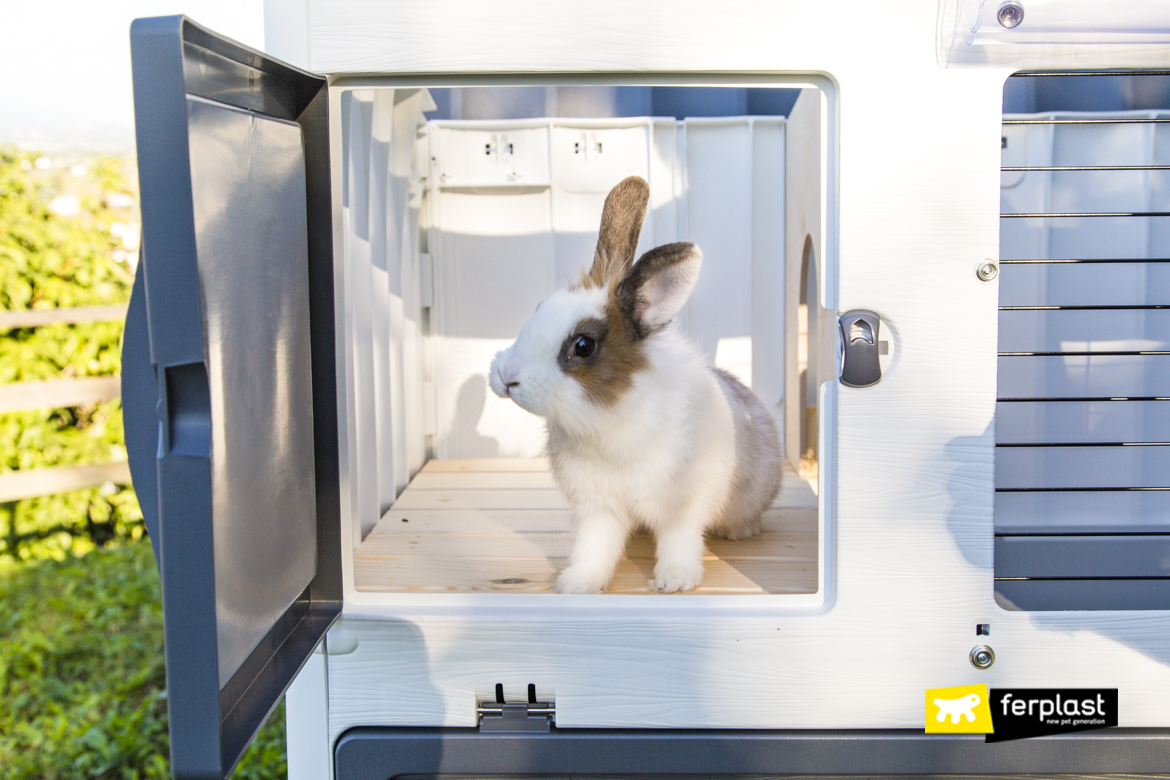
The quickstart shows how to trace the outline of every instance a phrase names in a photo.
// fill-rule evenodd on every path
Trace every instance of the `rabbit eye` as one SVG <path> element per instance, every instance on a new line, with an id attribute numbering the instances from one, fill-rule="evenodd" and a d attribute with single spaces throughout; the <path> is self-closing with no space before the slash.
<path id="1" fill-rule="evenodd" d="M 583 319 L 569 330 L 557 354 L 557 362 L 562 370 L 571 374 L 576 371 L 582 370 L 596 362 L 602 354 L 601 347 L 606 337 L 606 323 L 599 319 Z"/>
<path id="2" fill-rule="evenodd" d="M 574 353 L 577 357 L 583 358 L 587 358 L 592 355 L 596 347 L 596 342 L 592 337 L 586 336 L 578 336 L 575 340 L 573 345 Z"/>

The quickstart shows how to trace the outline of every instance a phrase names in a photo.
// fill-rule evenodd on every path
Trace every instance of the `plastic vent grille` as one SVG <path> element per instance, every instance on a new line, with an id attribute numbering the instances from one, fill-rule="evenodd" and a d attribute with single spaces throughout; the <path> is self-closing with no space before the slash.
<path id="1" fill-rule="evenodd" d="M 1053 113 L 1004 116 L 995 485 L 995 574 L 997 599 L 1004 605 L 1026 610 L 1170 609 L 1170 111 L 1127 111 L 1108 113 Z"/>

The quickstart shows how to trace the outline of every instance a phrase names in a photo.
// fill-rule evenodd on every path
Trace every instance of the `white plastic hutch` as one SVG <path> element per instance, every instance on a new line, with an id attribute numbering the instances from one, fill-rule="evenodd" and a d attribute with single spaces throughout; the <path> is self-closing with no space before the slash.
<path id="1" fill-rule="evenodd" d="M 132 30 L 145 252 L 127 327 L 124 394 L 132 470 L 163 572 L 173 764 L 177 777 L 225 776 L 286 689 L 290 778 L 383 778 L 400 775 L 1139 773 L 1170 765 L 1170 497 L 1168 323 L 1166 165 L 1170 152 L 1159 111 L 1004 113 L 1008 78 L 1131 77 L 1170 71 L 1166 16 L 1150 3 L 1123 12 L 1064 0 L 1022 0 L 1025 21 L 1013 29 L 997 22 L 998 5 L 980 0 L 592 4 L 267 0 L 264 55 L 178 17 L 138 20 Z M 690 594 L 660 596 L 645 588 L 649 543 L 633 538 L 610 593 L 561 597 L 550 588 L 567 549 L 567 509 L 542 462 L 540 422 L 487 391 L 486 367 L 544 297 L 589 261 L 604 193 L 631 173 L 651 182 L 651 208 L 641 246 L 692 239 L 705 249 L 704 275 L 680 323 L 712 360 L 748 381 L 777 417 L 791 471 L 757 541 L 710 543 L 705 586 Z M 1121 729 L 1042 740 L 985 745 L 980 737 L 923 735 L 923 689 L 983 682 L 995 687 L 1117 687 Z M 786 111 L 760 114 L 743 102 L 719 116 L 655 113 L 654 89 L 734 91 L 798 90 Z M 843 386 L 837 316 L 855 309 L 880 316 L 880 383 Z M 544 112 L 504 115 L 500 95 L 544 93 Z M 642 112 L 612 110 L 617 93 L 643 95 Z M 994 648 L 994 664 L 979 669 L 970 658 L 976 645 Z"/>

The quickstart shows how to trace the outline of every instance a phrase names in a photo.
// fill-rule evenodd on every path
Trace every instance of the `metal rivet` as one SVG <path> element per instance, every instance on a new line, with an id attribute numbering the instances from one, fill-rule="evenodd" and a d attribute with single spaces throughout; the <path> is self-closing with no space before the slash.
<path id="1" fill-rule="evenodd" d="M 997 20 L 1002 27 L 1009 29 L 1015 28 L 1021 24 L 1024 18 L 1024 9 L 1022 3 L 1017 0 L 1005 0 L 999 5 L 996 15 Z"/>
<path id="2" fill-rule="evenodd" d="M 986 645 L 979 645 L 972 648 L 969 656 L 971 664 L 978 669 L 987 669 L 991 667 L 995 660 L 995 655 L 993 649 Z"/>
<path id="3" fill-rule="evenodd" d="M 976 268 L 976 275 L 978 279 L 984 282 L 989 282 L 995 279 L 998 274 L 998 266 L 996 262 L 990 259 L 987 259 L 980 262 Z"/>

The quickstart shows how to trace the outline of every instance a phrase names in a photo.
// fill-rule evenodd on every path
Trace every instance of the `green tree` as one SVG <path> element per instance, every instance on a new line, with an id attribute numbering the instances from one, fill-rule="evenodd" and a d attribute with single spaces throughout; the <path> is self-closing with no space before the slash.
<path id="1" fill-rule="evenodd" d="M 0 310 L 17 311 L 126 303 L 133 282 L 128 244 L 136 242 L 138 215 L 131 168 L 126 161 L 108 157 L 88 166 L 81 177 L 55 166 L 37 167 L 39 155 L 0 148 Z M 131 488 L 110 484 L 103 487 L 0 504 L 0 568 L 16 561 L 81 554 L 112 541 L 139 538 L 143 534 L 141 514 Z M 83 407 L 27 410 L 0 415 L 0 472 L 125 459 L 120 401 L 114 400 Z M 0 383 L 118 374 L 120 366 L 121 321 L 0 330 Z"/>

